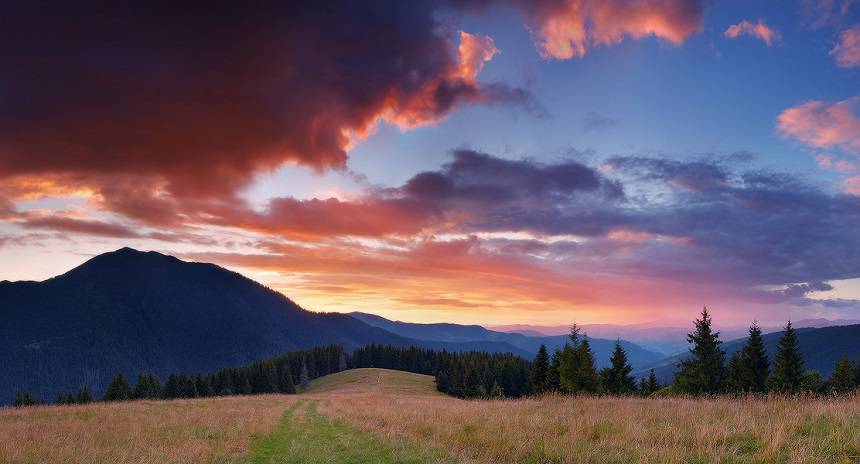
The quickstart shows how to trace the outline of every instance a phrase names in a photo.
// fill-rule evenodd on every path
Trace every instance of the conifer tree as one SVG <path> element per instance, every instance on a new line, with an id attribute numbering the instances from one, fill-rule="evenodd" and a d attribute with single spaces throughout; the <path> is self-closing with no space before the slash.
<path id="1" fill-rule="evenodd" d="M 713 332 L 711 317 L 705 307 L 701 314 L 701 318 L 695 321 L 695 332 L 688 334 L 688 341 L 693 345 L 690 349 L 691 357 L 682 361 L 680 365 L 680 370 L 674 380 L 675 387 L 682 392 L 694 394 L 711 393 L 719 393 L 725 390 L 725 371 L 724 362 L 725 354 L 720 347 L 719 332 Z"/>
<path id="2" fill-rule="evenodd" d="M 347 370 L 347 357 L 345 353 L 341 352 L 339 356 L 338 363 L 338 372 L 339 372 Z"/>
<path id="3" fill-rule="evenodd" d="M 598 393 L 601 388 L 600 376 L 595 367 L 594 356 L 587 338 L 580 339 L 580 329 L 575 323 L 571 328 L 570 338 L 571 343 L 565 345 L 562 351 L 559 371 L 562 390 L 571 393 Z"/>
<path id="4" fill-rule="evenodd" d="M 103 401 L 125 401 L 131 399 L 132 395 L 132 391 L 127 380 L 122 373 L 116 375 L 108 385 L 103 397 Z"/>
<path id="5" fill-rule="evenodd" d="M 162 394 L 162 391 L 160 383 L 156 377 L 149 373 L 144 373 L 139 375 L 137 382 L 133 390 L 133 398 L 138 399 L 152 399 L 161 398 Z"/>
<path id="6" fill-rule="evenodd" d="M 296 393 L 295 387 L 291 371 L 290 370 L 289 363 L 286 363 L 282 368 L 281 373 L 281 377 L 279 385 L 279 389 L 281 393 L 292 394 Z"/>
<path id="7" fill-rule="evenodd" d="M 648 386 L 649 394 L 658 391 L 661 387 L 661 386 L 657 379 L 655 374 L 654 369 L 650 369 L 648 380 Z"/>
<path id="8" fill-rule="evenodd" d="M 299 380 L 302 391 L 306 391 L 309 387 L 309 381 L 310 381 L 308 372 L 307 363 L 303 360 L 301 368 Z"/>
<path id="9" fill-rule="evenodd" d="M 744 390 L 745 379 L 746 375 L 740 351 L 735 351 L 730 358 L 726 368 L 726 387 L 727 391 L 735 393 L 743 392 Z"/>
<path id="10" fill-rule="evenodd" d="M 762 336 L 762 331 L 756 322 L 749 328 L 748 337 L 741 351 L 741 365 L 742 369 L 741 386 L 741 391 L 756 393 L 764 393 L 767 389 L 767 381 L 770 374 L 770 364 Z"/>
<path id="11" fill-rule="evenodd" d="M 643 377 L 640 378 L 638 389 L 639 394 L 643 396 L 647 396 L 651 393 L 648 390 L 648 385 L 647 378 L 643 376 Z"/>
<path id="12" fill-rule="evenodd" d="M 549 356 L 545 345 L 541 344 L 532 366 L 532 380 L 531 378 L 533 392 L 538 394 L 544 392 L 548 383 L 548 376 L 550 367 L 549 362 Z"/>
<path id="13" fill-rule="evenodd" d="M 634 393 L 636 389 L 635 379 L 630 374 L 633 370 L 628 361 L 626 352 L 621 345 L 617 339 L 614 350 L 610 358 L 610 367 L 603 370 L 603 390 L 609 393 L 619 395 Z"/>
<path id="14" fill-rule="evenodd" d="M 843 356 L 836 364 L 834 371 L 829 380 L 830 388 L 834 393 L 845 393 L 853 390 L 855 386 L 854 377 L 854 367 L 847 356 Z"/>
<path id="15" fill-rule="evenodd" d="M 17 392 L 13 401 L 13 406 L 18 407 L 23 407 L 32 406 L 40 404 L 40 403 L 30 392 L 24 391 Z"/>
<path id="16" fill-rule="evenodd" d="M 545 391 L 557 392 L 561 390 L 560 379 L 560 371 L 562 352 L 560 349 L 556 348 L 552 354 L 550 366 L 547 373 L 547 379 L 545 387 Z"/>
<path id="17" fill-rule="evenodd" d="M 87 388 L 83 386 L 79 388 L 74 401 L 78 404 L 84 404 L 89 403 L 93 401 L 93 397 Z"/>
<path id="18" fill-rule="evenodd" d="M 804 370 L 804 362 L 801 354 L 799 350 L 798 343 L 794 329 L 789 321 L 786 326 L 782 335 L 778 342 L 773 371 L 770 381 L 771 389 L 781 392 L 789 393 L 800 391 L 803 380 Z"/>

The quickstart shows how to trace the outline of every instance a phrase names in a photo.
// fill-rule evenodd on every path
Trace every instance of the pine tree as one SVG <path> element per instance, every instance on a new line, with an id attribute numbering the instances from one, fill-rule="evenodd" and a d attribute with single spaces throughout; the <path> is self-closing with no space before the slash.
<path id="1" fill-rule="evenodd" d="M 131 399 L 132 395 L 132 391 L 130 386 L 124 375 L 120 373 L 115 376 L 109 384 L 102 399 L 104 401 L 125 401 Z"/>
<path id="2" fill-rule="evenodd" d="M 40 403 L 30 392 L 24 391 L 17 392 L 13 401 L 13 406 L 18 407 L 23 407 L 32 406 L 40 404 Z"/>
<path id="3" fill-rule="evenodd" d="M 761 393 L 767 391 L 767 380 L 770 374 L 770 364 L 762 336 L 762 331 L 756 322 L 749 329 L 749 335 L 747 340 L 741 351 L 741 365 L 742 369 L 741 386 L 741 390 L 746 392 Z"/>
<path id="4" fill-rule="evenodd" d="M 303 360 L 299 378 L 300 384 L 302 391 L 306 391 L 309 387 L 309 381 L 310 381 L 308 372 L 307 363 Z"/>
<path id="5" fill-rule="evenodd" d="M 747 376 L 744 371 L 745 367 L 743 363 L 740 351 L 736 351 L 732 355 L 726 368 L 726 389 L 730 392 L 737 393 L 745 391 L 745 379 Z"/>
<path id="6" fill-rule="evenodd" d="M 610 358 L 610 367 L 604 370 L 603 381 L 603 390 L 609 393 L 619 395 L 627 394 L 635 392 L 636 388 L 635 380 L 630 374 L 633 370 L 628 361 L 626 351 L 621 347 L 620 340 L 616 340 L 615 348 Z"/>
<path id="7" fill-rule="evenodd" d="M 725 390 L 725 371 L 724 362 L 725 354 L 720 347 L 719 332 L 712 332 L 712 322 L 708 310 L 704 307 L 700 319 L 695 320 L 695 332 L 688 334 L 688 341 L 693 345 L 690 351 L 692 356 L 688 359 L 683 360 L 680 365 L 680 370 L 674 380 L 675 387 L 682 392 L 694 394 L 711 393 L 719 393 Z"/>
<path id="8" fill-rule="evenodd" d="M 83 386 L 79 388 L 74 401 L 78 404 L 84 404 L 89 403 L 93 401 L 93 397 L 87 388 Z"/>
<path id="9" fill-rule="evenodd" d="M 651 369 L 649 374 L 648 381 L 648 386 L 649 394 L 653 393 L 659 390 L 661 386 L 657 379 L 655 374 L 654 369 Z"/>
<path id="10" fill-rule="evenodd" d="M 600 376 L 594 365 L 594 356 L 587 338 L 580 339 L 580 329 L 575 323 L 571 328 L 570 338 L 572 342 L 565 345 L 562 351 L 559 372 L 562 390 L 571 393 L 598 393 L 601 388 Z"/>
<path id="11" fill-rule="evenodd" d="M 845 393 L 853 390 L 855 386 L 854 377 L 854 367 L 847 356 L 843 356 L 836 364 L 834 371 L 829 380 L 830 388 L 834 393 Z"/>
<path id="12" fill-rule="evenodd" d="M 144 373 L 139 375 L 137 382 L 133 390 L 132 397 L 136 399 L 154 399 L 161 398 L 162 394 L 160 382 L 158 380 L 154 375 L 148 373 Z"/>
<path id="13" fill-rule="evenodd" d="M 291 371 L 290 370 L 289 363 L 286 363 L 282 368 L 281 374 L 281 378 L 280 382 L 279 387 L 281 393 L 292 394 L 296 393 L 295 387 Z"/>
<path id="14" fill-rule="evenodd" d="M 550 366 L 547 373 L 547 379 L 545 387 L 545 391 L 557 392 L 561 390 L 560 379 L 560 371 L 562 352 L 560 349 L 556 348 L 552 354 Z"/>
<path id="15" fill-rule="evenodd" d="M 796 392 L 800 390 L 803 379 L 804 371 L 804 362 L 799 350 L 798 343 L 794 329 L 789 321 L 786 326 L 782 335 L 778 342 L 775 357 L 774 367 L 772 375 L 770 379 L 771 389 L 781 392 L 788 393 Z"/>
<path id="16" fill-rule="evenodd" d="M 532 366 L 532 378 L 531 380 L 533 392 L 538 394 L 544 392 L 548 384 L 549 362 L 549 356 L 545 345 L 541 344 Z"/>
<path id="17" fill-rule="evenodd" d="M 640 378 L 638 389 L 639 394 L 643 396 L 647 396 L 651 393 L 648 390 L 648 385 L 647 378 L 643 376 L 643 377 Z"/>
<path id="18" fill-rule="evenodd" d="M 338 372 L 344 371 L 347 370 L 347 357 L 345 353 L 341 352 L 338 359 Z"/>

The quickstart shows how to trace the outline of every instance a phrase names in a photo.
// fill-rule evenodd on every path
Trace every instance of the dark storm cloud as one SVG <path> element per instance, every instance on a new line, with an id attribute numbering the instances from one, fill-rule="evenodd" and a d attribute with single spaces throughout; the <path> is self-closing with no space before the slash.
<path id="1" fill-rule="evenodd" d="M 459 45 L 440 32 L 434 1 L 327 2 L 134 2 L 12 2 L 0 16 L 0 59 L 5 64 L 0 81 L 0 178 L 18 175 L 46 175 L 68 172 L 91 174 L 116 173 L 158 177 L 161 188 L 181 196 L 229 194 L 247 183 L 260 169 L 271 169 L 289 161 L 320 169 L 344 167 L 349 132 L 360 137 L 380 116 L 405 127 L 435 122 L 462 102 L 491 103 L 500 101 L 531 105 L 529 93 L 497 83 L 484 87 L 474 80 L 480 68 L 496 51 L 490 38 L 461 34 Z"/>

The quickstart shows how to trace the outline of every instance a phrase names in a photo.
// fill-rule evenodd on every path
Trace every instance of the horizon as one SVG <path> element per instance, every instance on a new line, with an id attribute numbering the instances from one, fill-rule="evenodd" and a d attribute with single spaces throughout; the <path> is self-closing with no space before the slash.
<path id="1" fill-rule="evenodd" d="M 623 2 L 488 0 L 469 2 L 423 2 L 341 3 L 329 9 L 311 5 L 170 9 L 153 5 L 144 12 L 115 3 L 94 14 L 89 4 L 72 7 L 69 14 L 23 3 L 13 6 L 0 55 L 9 66 L 0 79 L 0 280 L 44 280 L 71 270 L 93 256 L 126 246 L 223 266 L 278 291 L 313 312 L 364 312 L 402 321 L 552 327 L 571 323 L 687 327 L 707 305 L 719 327 L 778 326 L 791 319 L 857 319 L 860 312 L 860 16 L 860 2 L 802 0 L 756 4 L 694 0 Z"/>

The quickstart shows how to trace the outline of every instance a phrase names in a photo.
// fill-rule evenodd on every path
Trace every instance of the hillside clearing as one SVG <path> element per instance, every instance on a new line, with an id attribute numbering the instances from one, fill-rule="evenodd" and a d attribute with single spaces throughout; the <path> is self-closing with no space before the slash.
<path id="1" fill-rule="evenodd" d="M 420 396 L 444 396 L 435 389 L 432 376 L 384 369 L 365 368 L 344 371 L 316 379 L 310 383 L 308 394 L 321 394 L 325 393 L 340 394 L 374 394 Z"/>

